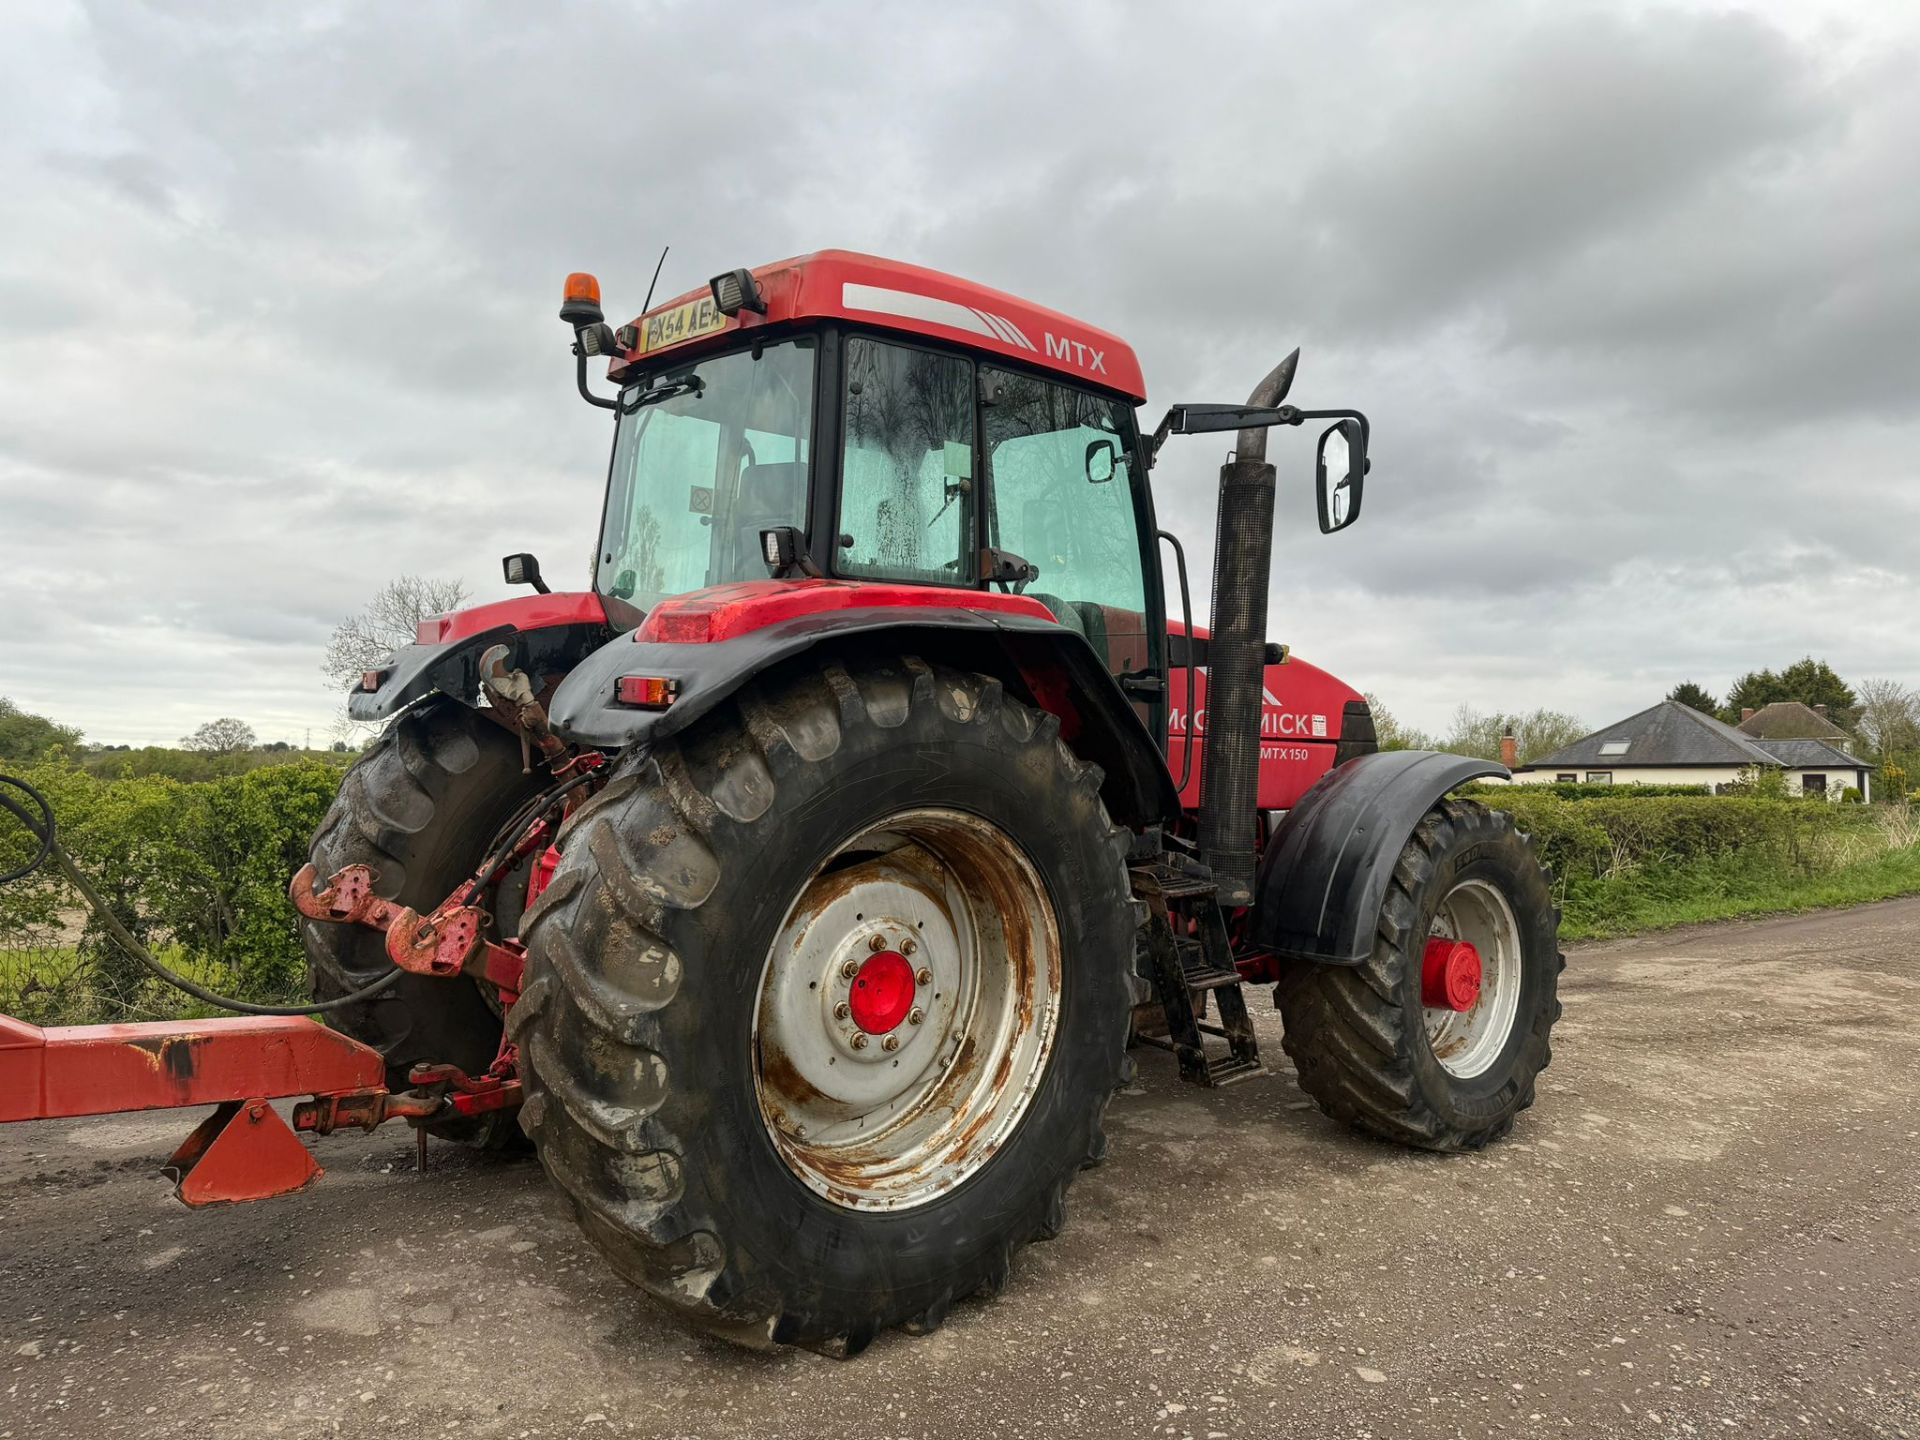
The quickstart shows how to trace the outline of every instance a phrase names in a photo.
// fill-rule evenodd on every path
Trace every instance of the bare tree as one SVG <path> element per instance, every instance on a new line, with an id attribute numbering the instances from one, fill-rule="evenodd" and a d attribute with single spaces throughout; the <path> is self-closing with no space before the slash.
<path id="1" fill-rule="evenodd" d="M 1856 730 L 1872 754 L 1883 758 L 1892 752 L 1920 747 L 1920 695 L 1893 680 L 1871 678 L 1860 681 L 1855 688 L 1858 699 Z"/>
<path id="2" fill-rule="evenodd" d="M 1522 714 L 1482 713 L 1464 703 L 1457 708 L 1444 749 L 1452 752 L 1489 760 L 1500 760 L 1502 736 L 1514 735 L 1519 759 L 1523 765 L 1559 750 L 1588 733 L 1583 722 L 1573 715 L 1541 708 Z"/>
<path id="3" fill-rule="evenodd" d="M 183 749 L 214 754 L 228 754 L 256 748 L 258 742 L 254 731 L 244 722 L 234 717 L 223 717 L 203 724 L 192 734 L 182 738 L 180 744 Z"/>
<path id="4" fill-rule="evenodd" d="M 1529 763 L 1564 748 L 1588 734 L 1584 721 L 1573 715 L 1544 708 L 1537 708 L 1520 716 L 1510 717 L 1521 763 Z"/>
<path id="5" fill-rule="evenodd" d="M 405 574 L 384 586 L 360 613 L 343 621 L 333 632 L 320 665 L 333 690 L 351 688 L 367 670 L 378 668 L 396 648 L 414 642 L 418 623 L 429 616 L 455 609 L 470 596 L 461 580 L 436 580 Z"/>

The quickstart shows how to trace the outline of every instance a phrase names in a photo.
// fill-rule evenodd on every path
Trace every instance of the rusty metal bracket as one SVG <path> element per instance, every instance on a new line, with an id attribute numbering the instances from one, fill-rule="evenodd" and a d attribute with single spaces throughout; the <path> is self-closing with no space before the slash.
<path id="1" fill-rule="evenodd" d="M 486 979 L 507 993 L 518 994 L 524 969 L 524 952 L 517 942 L 493 942 L 481 936 L 488 917 L 484 910 L 467 902 L 474 890 L 472 881 L 462 886 L 428 916 L 373 893 L 374 873 L 365 865 L 348 865 L 316 890 L 316 871 L 310 862 L 298 871 L 289 885 L 289 898 L 300 915 L 314 921 L 365 925 L 386 934 L 386 952 L 395 965 L 412 973 L 444 978 L 466 973 Z"/>

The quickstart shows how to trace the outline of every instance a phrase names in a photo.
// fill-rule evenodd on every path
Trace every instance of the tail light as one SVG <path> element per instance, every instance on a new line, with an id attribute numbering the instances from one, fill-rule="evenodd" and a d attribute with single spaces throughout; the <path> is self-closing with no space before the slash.
<path id="1" fill-rule="evenodd" d="M 664 709 L 671 705 L 680 692 L 680 682 L 675 679 L 653 676 L 622 676 L 615 683 L 615 699 L 618 704 L 645 709 Z"/>

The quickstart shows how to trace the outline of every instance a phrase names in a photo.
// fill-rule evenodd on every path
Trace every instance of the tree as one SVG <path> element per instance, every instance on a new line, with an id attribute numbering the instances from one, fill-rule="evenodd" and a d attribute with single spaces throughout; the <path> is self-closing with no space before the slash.
<path id="1" fill-rule="evenodd" d="M 1719 702 L 1701 686 L 1691 681 L 1677 684 L 1664 698 L 1679 703 L 1709 716 L 1716 716 L 1721 708 Z"/>
<path id="2" fill-rule="evenodd" d="M 1500 762 L 1504 735 L 1514 735 L 1519 764 L 1530 763 L 1568 745 L 1587 733 L 1584 722 L 1572 715 L 1540 707 L 1522 714 L 1482 713 L 1464 703 L 1457 708 L 1444 748 L 1451 752 Z"/>
<path id="3" fill-rule="evenodd" d="M 1501 740 L 1507 729 L 1508 718 L 1499 713 L 1481 713 L 1464 702 L 1456 708 L 1443 748 L 1451 752 L 1497 762 L 1501 756 Z"/>
<path id="4" fill-rule="evenodd" d="M 1884 760 L 1896 752 L 1920 748 L 1920 694 L 1890 679 L 1868 678 L 1859 683 L 1855 729 L 1871 755 Z"/>
<path id="5" fill-rule="evenodd" d="M 255 732 L 244 722 L 234 717 L 224 717 L 202 724 L 192 735 L 181 738 L 181 747 L 188 750 L 220 755 L 226 755 L 255 748 L 257 743 Z"/>
<path id="6" fill-rule="evenodd" d="M 343 690 L 355 686 L 366 671 L 380 667 L 395 649 L 415 642 L 417 625 L 425 618 L 457 608 L 470 596 L 461 580 L 436 580 L 405 574 L 384 585 L 360 613 L 345 620 L 333 631 L 320 666 L 332 689 Z"/>
<path id="7" fill-rule="evenodd" d="M 1432 737 L 1421 731 L 1402 725 L 1373 693 L 1367 692 L 1364 697 L 1371 712 L 1379 748 L 1384 751 L 1416 749 L 1436 749 L 1437 745 Z"/>
<path id="8" fill-rule="evenodd" d="M 0 696 L 0 760 L 25 765 L 43 760 L 57 747 L 72 751 L 79 745 L 82 733 L 79 729 L 62 725 L 44 717 L 23 710 L 14 702 Z"/>
<path id="9" fill-rule="evenodd" d="M 1806 656 L 1777 673 L 1770 670 L 1750 671 L 1735 681 L 1720 717 L 1730 724 L 1738 724 L 1745 709 L 1759 709 L 1770 703 L 1797 701 L 1811 707 L 1826 706 L 1828 718 L 1842 729 L 1851 729 L 1856 722 L 1857 696 L 1825 661 Z"/>
<path id="10" fill-rule="evenodd" d="M 1584 721 L 1573 715 L 1544 708 L 1537 708 L 1518 717 L 1509 717 L 1516 740 L 1519 758 L 1522 764 L 1530 763 L 1561 749 L 1588 734 Z"/>

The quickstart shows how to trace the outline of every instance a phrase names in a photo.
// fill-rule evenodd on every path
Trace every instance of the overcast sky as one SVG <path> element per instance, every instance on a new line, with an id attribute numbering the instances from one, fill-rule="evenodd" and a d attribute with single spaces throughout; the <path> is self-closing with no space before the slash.
<path id="1" fill-rule="evenodd" d="M 1456 707 L 1568 709 L 1598 727 L 1693 679 L 1720 694 L 1738 671 L 1819 654 L 1845 675 L 1920 680 L 1920 107 L 1920 22 L 1912 5 L 1325 4 L 1244 5 L 60 5 L 8 6 L 0 41 L 0 693 L 109 742 L 169 742 L 214 715 L 240 715 L 268 739 L 324 738 L 339 706 L 317 669 L 330 628 L 399 572 L 458 578 L 495 599 L 500 553 L 531 548 L 558 587 L 586 585 L 610 423 L 577 399 L 556 299 L 566 271 L 597 271 L 616 321 L 637 310 L 660 245 L 671 242 L 663 296 L 725 269 L 830 246 L 870 250 L 980 279 L 1118 331 L 1144 359 L 1150 424 L 1170 401 L 1237 400 L 1287 348 L 1303 346 L 1295 403 L 1362 407 L 1373 419 L 1374 465 L 1361 524 L 1329 539 L 1312 525 L 1310 438 L 1284 431 L 1273 448 L 1283 485 L 1270 633 L 1431 729 Z M 1207 571 L 1220 436 L 1171 442 L 1155 475 L 1163 518 Z"/>

